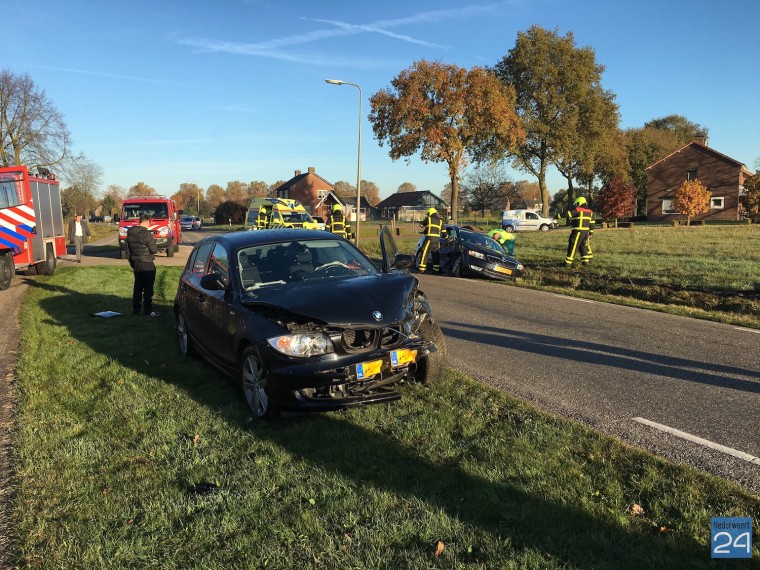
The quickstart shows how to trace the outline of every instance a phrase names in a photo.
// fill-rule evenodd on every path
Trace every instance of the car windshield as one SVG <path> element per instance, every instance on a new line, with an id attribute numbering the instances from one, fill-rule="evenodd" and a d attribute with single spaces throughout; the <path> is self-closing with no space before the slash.
<path id="1" fill-rule="evenodd" d="M 191 223 L 193 220 L 193 218 L 189 216 L 184 216 L 181 220 L 181 222 L 187 223 Z"/>
<path id="2" fill-rule="evenodd" d="M 285 222 L 290 223 L 299 223 L 310 222 L 312 221 L 308 213 L 304 212 L 303 213 L 297 212 L 283 212 L 283 217 Z"/>
<path id="3" fill-rule="evenodd" d="M 462 241 L 478 246 L 490 249 L 500 254 L 505 254 L 507 253 L 503 246 L 496 241 L 483 234 L 466 230 L 460 230 L 459 234 Z"/>
<path id="4" fill-rule="evenodd" d="M 378 268 L 349 242 L 341 239 L 332 240 L 302 240 L 259 245 L 240 249 L 236 254 L 243 288 L 250 292 L 264 287 L 345 277 L 373 275 L 379 273 Z"/>
<path id="5" fill-rule="evenodd" d="M 166 203 L 141 202 L 137 203 L 124 204 L 122 210 L 122 219 L 138 219 L 142 214 L 146 214 L 152 218 L 168 218 L 168 215 Z"/>

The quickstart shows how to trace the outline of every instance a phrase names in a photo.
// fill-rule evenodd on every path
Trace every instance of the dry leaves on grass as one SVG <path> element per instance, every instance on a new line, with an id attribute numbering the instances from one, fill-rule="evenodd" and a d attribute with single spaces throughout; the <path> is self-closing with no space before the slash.
<path id="1" fill-rule="evenodd" d="M 435 556 L 436 557 L 440 557 L 444 550 L 444 544 L 442 541 L 438 540 L 436 545 Z"/>
<path id="2" fill-rule="evenodd" d="M 639 516 L 644 514 L 644 510 L 642 506 L 638 504 L 634 504 L 631 509 L 631 514 L 635 516 Z"/>

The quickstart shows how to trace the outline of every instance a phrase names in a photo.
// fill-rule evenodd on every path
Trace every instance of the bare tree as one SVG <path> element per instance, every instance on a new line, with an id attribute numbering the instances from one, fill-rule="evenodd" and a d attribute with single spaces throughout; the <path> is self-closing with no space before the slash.
<path id="1" fill-rule="evenodd" d="M 102 183 L 103 173 L 102 167 L 98 164 L 81 155 L 75 159 L 72 159 L 64 171 L 64 177 L 66 181 L 70 186 L 78 188 L 85 196 L 94 197 L 99 194 L 100 187 Z"/>
<path id="2" fill-rule="evenodd" d="M 498 163 L 494 164 L 481 163 L 468 171 L 463 182 L 463 194 L 469 206 L 473 210 L 484 212 L 485 210 L 500 209 L 504 206 L 508 197 L 515 195 L 515 185 L 508 177 L 502 164 Z"/>
<path id="3" fill-rule="evenodd" d="M 4 166 L 25 164 L 34 167 L 48 167 L 64 163 L 71 158 L 71 137 L 63 116 L 55 107 L 42 90 L 37 88 L 28 74 L 17 75 L 6 69 L 0 72 L 0 163 Z"/>

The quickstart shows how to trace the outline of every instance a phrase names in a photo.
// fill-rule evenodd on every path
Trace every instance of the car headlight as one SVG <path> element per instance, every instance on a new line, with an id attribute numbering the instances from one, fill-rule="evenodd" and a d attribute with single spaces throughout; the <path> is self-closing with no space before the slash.
<path id="1" fill-rule="evenodd" d="M 472 256 L 479 259 L 485 259 L 486 257 L 483 253 L 476 251 L 472 250 L 468 250 L 468 255 Z"/>
<path id="2" fill-rule="evenodd" d="M 128 229 L 127 227 L 120 227 L 119 230 L 119 236 L 122 237 L 126 237 Z"/>
<path id="3" fill-rule="evenodd" d="M 517 267 L 518 270 L 522 271 L 524 268 L 523 264 L 518 264 Z"/>
<path id="4" fill-rule="evenodd" d="M 317 355 L 332 353 L 334 349 L 332 342 L 328 337 L 322 334 L 290 334 L 268 339 L 269 345 L 276 350 L 281 353 L 288 356 L 304 358 Z"/>

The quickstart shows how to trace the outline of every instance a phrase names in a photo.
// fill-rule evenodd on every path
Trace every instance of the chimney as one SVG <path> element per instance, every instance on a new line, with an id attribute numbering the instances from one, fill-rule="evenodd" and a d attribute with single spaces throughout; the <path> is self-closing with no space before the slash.
<path id="1" fill-rule="evenodd" d="M 295 176 L 297 176 L 301 175 L 301 171 L 299 170 L 295 170 Z"/>
<path id="2" fill-rule="evenodd" d="M 308 167 L 308 173 L 312 174 L 315 173 L 315 167 Z"/>
<path id="3" fill-rule="evenodd" d="M 694 137 L 693 138 L 694 142 L 696 142 L 702 145 L 707 146 L 707 133 L 703 131 L 696 133 Z"/>

